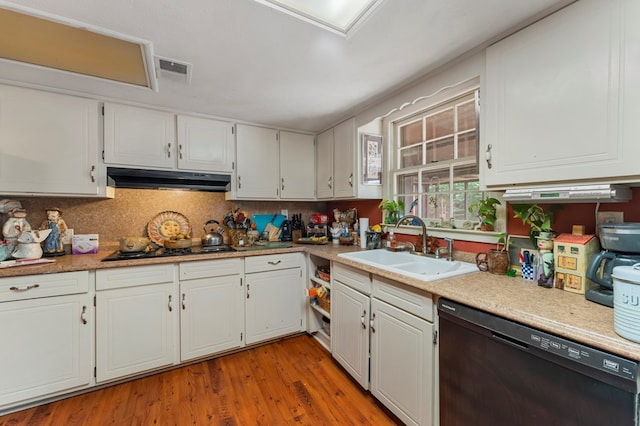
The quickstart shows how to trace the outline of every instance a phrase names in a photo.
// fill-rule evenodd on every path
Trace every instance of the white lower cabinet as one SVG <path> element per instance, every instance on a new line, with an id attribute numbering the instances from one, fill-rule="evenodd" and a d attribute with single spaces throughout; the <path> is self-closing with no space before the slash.
<path id="1" fill-rule="evenodd" d="M 0 280 L 0 340 L 4 349 L 0 366 L 0 413 L 7 407 L 91 385 L 92 379 L 92 351 L 93 309 L 88 291 L 89 272 L 78 272 L 5 278 Z"/>
<path id="2" fill-rule="evenodd" d="M 227 350 L 241 347 L 244 327 L 244 314 L 242 276 L 242 259 L 207 260 L 180 264 L 180 360 L 185 361 Z"/>
<path id="3" fill-rule="evenodd" d="M 332 315 L 331 322 L 332 352 L 333 356 L 363 388 L 368 389 L 369 383 L 369 341 L 370 337 L 369 328 L 370 300 L 369 296 L 359 292 L 338 281 L 332 281 Z"/>
<path id="4" fill-rule="evenodd" d="M 289 253 L 251 257 L 245 258 L 245 271 L 246 289 L 245 310 L 246 344 L 251 344 L 304 330 L 303 310 L 305 301 L 303 276 L 304 258 L 302 253 Z"/>
<path id="5" fill-rule="evenodd" d="M 333 356 L 362 387 L 370 390 L 374 396 L 407 425 L 430 425 L 434 423 L 434 346 L 433 303 L 430 295 L 410 288 L 398 283 L 366 273 L 357 269 L 334 263 L 332 267 L 331 338 Z"/>
<path id="6" fill-rule="evenodd" d="M 177 363 L 177 335 L 179 304 L 176 295 L 177 280 L 175 271 L 176 265 L 167 265 L 128 267 L 114 269 L 98 270 L 96 276 L 96 381 L 102 382 Z"/>

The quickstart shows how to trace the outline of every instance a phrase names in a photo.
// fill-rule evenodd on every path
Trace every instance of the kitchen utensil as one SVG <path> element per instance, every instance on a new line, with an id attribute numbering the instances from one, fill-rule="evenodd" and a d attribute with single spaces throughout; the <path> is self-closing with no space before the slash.
<path id="1" fill-rule="evenodd" d="M 212 219 L 206 222 L 203 227 L 205 234 L 201 240 L 203 246 L 218 246 L 223 244 L 223 237 L 224 229 L 220 225 L 218 221 Z M 218 229 L 213 229 L 213 227 L 206 228 L 209 225 L 216 225 Z"/>
<path id="2" fill-rule="evenodd" d="M 632 266 L 619 266 L 614 268 L 612 275 L 615 290 L 613 299 L 614 307 L 614 326 L 616 333 L 625 338 L 640 343 L 640 263 L 636 263 Z"/>
<path id="3" fill-rule="evenodd" d="M 187 237 L 191 236 L 191 226 L 186 216 L 178 212 L 172 211 L 165 211 L 154 216 L 147 226 L 147 232 L 151 241 L 160 246 L 163 246 L 163 241 L 181 234 Z"/>
<path id="4" fill-rule="evenodd" d="M 148 249 L 150 243 L 150 239 L 146 237 L 123 237 L 119 239 L 119 250 L 124 253 L 139 252 L 144 251 Z"/>

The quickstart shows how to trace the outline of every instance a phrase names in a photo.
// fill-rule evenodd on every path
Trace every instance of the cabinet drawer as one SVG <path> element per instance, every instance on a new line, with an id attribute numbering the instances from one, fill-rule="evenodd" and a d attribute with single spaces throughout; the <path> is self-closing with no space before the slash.
<path id="1" fill-rule="evenodd" d="M 53 274 L 10 277 L 0 279 L 0 302 L 55 296 L 84 293 L 88 292 L 89 282 L 89 271 L 78 271 Z"/>
<path id="2" fill-rule="evenodd" d="M 242 273 L 242 259 L 238 258 L 232 259 L 206 260 L 202 261 L 186 262 L 179 264 L 179 274 L 180 280 L 186 280 L 210 277 L 237 275 Z"/>
<path id="3" fill-rule="evenodd" d="M 334 263 L 332 267 L 332 281 L 339 281 L 367 295 L 371 294 L 371 281 L 369 273 L 351 267 L 336 263 Z"/>
<path id="4" fill-rule="evenodd" d="M 165 265 L 157 265 L 130 267 L 100 270 L 96 271 L 96 290 L 100 290 L 157 284 L 174 282 L 176 273 L 176 265 L 171 264 Z"/>
<path id="5" fill-rule="evenodd" d="M 299 267 L 303 267 L 303 257 L 301 253 L 288 253 L 284 254 L 265 255 L 245 258 L 245 273 L 250 273 L 275 270 L 285 269 Z"/>
<path id="6" fill-rule="evenodd" d="M 431 295 L 408 287 L 400 283 L 380 277 L 374 276 L 373 279 L 372 293 L 373 297 L 426 320 L 433 322 L 434 312 L 434 305 Z"/>

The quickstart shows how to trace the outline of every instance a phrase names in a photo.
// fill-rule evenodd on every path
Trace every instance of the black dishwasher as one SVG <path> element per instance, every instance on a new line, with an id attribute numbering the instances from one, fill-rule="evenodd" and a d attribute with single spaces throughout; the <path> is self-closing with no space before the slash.
<path id="1" fill-rule="evenodd" d="M 633 361 L 590 347 L 445 299 L 438 301 L 439 321 L 439 374 L 440 426 L 455 425 L 581 425 L 637 425 L 638 411 L 638 362 Z"/>

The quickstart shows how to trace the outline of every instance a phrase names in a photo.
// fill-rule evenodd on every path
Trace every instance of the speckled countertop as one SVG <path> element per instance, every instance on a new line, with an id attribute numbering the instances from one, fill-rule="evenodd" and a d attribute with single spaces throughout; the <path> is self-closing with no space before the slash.
<path id="1" fill-rule="evenodd" d="M 334 261 L 353 266 L 377 275 L 392 279 L 435 295 L 453 300 L 533 327 L 636 360 L 640 361 L 640 344 L 625 339 L 615 334 L 613 320 L 613 309 L 587 301 L 583 296 L 556 289 L 547 289 L 521 279 L 478 272 L 432 282 L 424 282 L 351 261 L 337 255 L 341 253 L 361 249 L 351 246 L 317 245 L 294 245 L 288 248 L 192 255 L 187 256 L 102 262 L 101 259 L 115 250 L 106 248 L 96 255 L 69 255 L 57 258 L 56 263 L 0 269 L 0 278 L 4 277 L 121 267 L 235 257 L 242 257 L 304 251 Z M 459 252 L 455 258 L 471 262 L 473 255 Z"/>

